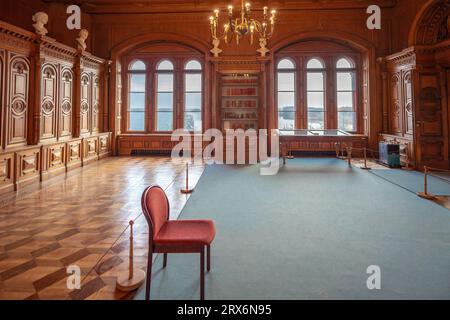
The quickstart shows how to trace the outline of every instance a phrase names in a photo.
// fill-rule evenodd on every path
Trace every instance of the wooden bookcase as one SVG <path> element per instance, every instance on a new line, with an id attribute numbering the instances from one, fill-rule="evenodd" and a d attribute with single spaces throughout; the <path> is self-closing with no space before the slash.
<path id="1" fill-rule="evenodd" d="M 221 127 L 223 131 L 230 129 L 245 129 L 243 130 L 253 129 L 258 130 L 259 126 L 259 74 L 222 74 L 220 81 L 221 86 L 219 90 L 220 98 Z"/>

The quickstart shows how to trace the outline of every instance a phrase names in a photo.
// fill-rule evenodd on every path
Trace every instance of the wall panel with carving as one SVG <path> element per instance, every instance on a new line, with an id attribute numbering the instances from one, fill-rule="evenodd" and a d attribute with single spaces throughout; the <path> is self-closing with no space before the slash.
<path id="1" fill-rule="evenodd" d="M 7 102 L 7 115 L 6 146 L 19 145 L 25 145 L 27 138 L 27 121 L 29 102 L 30 70 L 30 62 L 28 58 L 21 55 L 10 53 L 9 60 L 9 78 L 7 82 L 8 99 Z"/>
<path id="2" fill-rule="evenodd" d="M 401 76 L 402 72 L 398 71 L 391 75 L 390 96 L 390 133 L 402 135 L 403 131 L 402 120 L 403 122 L 403 114 L 402 95 Z"/>
<path id="3" fill-rule="evenodd" d="M 101 107 L 104 103 L 102 93 L 106 90 L 102 81 L 102 64 L 106 62 L 91 55 L 61 44 L 45 36 L 37 36 L 0 20 L 0 124 L 1 137 L 0 160 L 0 195 L 30 186 L 38 186 L 40 181 L 56 176 L 100 158 L 111 155 L 111 135 L 107 132 L 102 133 L 108 126 L 99 126 Z M 86 115 L 82 120 L 84 137 L 76 137 L 77 128 L 73 110 L 80 110 L 80 101 L 87 106 Z M 82 87 L 76 72 L 81 69 L 87 87 Z M 94 114 L 90 113 L 93 105 L 97 108 Z M 77 99 L 75 93 L 80 93 L 82 99 Z M 95 122 L 94 129 L 90 124 Z"/>
<path id="4" fill-rule="evenodd" d="M 72 135 L 72 123 L 73 97 L 73 88 L 74 82 L 73 71 L 69 68 L 63 67 L 61 71 L 60 96 L 60 102 L 59 125 L 59 137 L 64 138 L 68 137 L 69 139 Z"/>
<path id="5" fill-rule="evenodd" d="M 100 96 L 100 78 L 99 76 L 94 74 L 92 78 L 92 100 L 91 121 L 91 132 L 94 133 L 98 133 L 100 130 L 100 101 L 101 103 Z"/>
<path id="6" fill-rule="evenodd" d="M 81 94 L 80 115 L 80 135 L 88 135 L 90 132 L 90 118 L 92 86 L 91 78 L 88 73 L 83 73 L 81 77 L 81 91 L 80 89 Z"/>
<path id="7" fill-rule="evenodd" d="M 42 67 L 41 80 L 41 126 L 41 132 L 40 139 L 41 141 L 49 139 L 56 139 L 57 135 L 57 109 L 58 105 L 57 101 L 58 91 L 58 66 L 53 64 L 48 63 Z"/>
<path id="8" fill-rule="evenodd" d="M 4 82 L 5 84 L 4 78 L 5 72 L 4 67 L 5 55 L 5 51 L 0 49 L 0 148 L 3 148 L 4 144 L 4 119 L 6 112 L 4 108 Z"/>

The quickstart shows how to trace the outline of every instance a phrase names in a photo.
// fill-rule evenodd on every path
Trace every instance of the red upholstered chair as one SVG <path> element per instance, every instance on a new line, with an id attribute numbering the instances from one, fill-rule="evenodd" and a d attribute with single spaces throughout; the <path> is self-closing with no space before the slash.
<path id="1" fill-rule="evenodd" d="M 153 253 L 164 253 L 163 267 L 165 268 L 167 264 L 167 253 L 200 253 L 200 299 L 204 301 L 204 293 L 205 271 L 204 273 L 205 247 L 207 252 L 207 270 L 209 273 L 211 267 L 210 258 L 210 246 L 215 236 L 215 227 L 213 221 L 207 220 L 179 220 L 169 221 L 169 203 L 166 195 L 163 189 L 158 186 L 149 186 L 143 193 L 141 202 L 143 212 L 149 226 L 149 246 L 147 276 L 146 287 L 146 300 L 149 300 L 150 295 L 152 268 L 152 259 Z"/>

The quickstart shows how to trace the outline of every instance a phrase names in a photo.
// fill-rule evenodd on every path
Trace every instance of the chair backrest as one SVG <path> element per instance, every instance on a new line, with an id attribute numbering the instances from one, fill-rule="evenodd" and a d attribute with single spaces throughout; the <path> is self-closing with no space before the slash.
<path id="1" fill-rule="evenodd" d="M 143 212 L 146 218 L 147 222 L 149 226 L 150 235 L 150 239 L 154 239 L 157 235 L 162 226 L 165 224 L 169 217 L 169 204 L 168 199 L 164 191 L 161 187 L 157 186 L 151 186 L 146 188 L 142 195 L 141 203 Z"/>

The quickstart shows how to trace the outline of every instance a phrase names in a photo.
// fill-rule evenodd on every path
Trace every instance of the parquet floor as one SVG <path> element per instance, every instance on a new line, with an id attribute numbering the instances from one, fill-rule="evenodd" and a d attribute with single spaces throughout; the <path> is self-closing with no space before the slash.
<path id="1" fill-rule="evenodd" d="M 147 258 L 147 239 L 148 233 L 145 218 L 141 215 L 140 200 L 142 192 L 148 185 L 157 184 L 165 189 L 171 205 L 171 218 L 177 218 L 189 196 L 183 195 L 178 191 L 185 185 L 184 164 L 181 162 L 173 163 L 169 157 L 114 157 L 89 165 L 67 179 L 57 181 L 24 197 L 19 197 L 14 201 L 0 208 L 0 299 L 127 299 L 132 297 L 134 293 L 123 293 L 115 290 L 116 277 L 119 271 L 128 269 L 129 237 L 129 229 L 122 233 L 127 228 L 129 220 L 136 219 L 134 229 L 134 261 L 136 266 L 145 270 Z M 68 290 L 67 285 L 67 268 L 70 264 L 81 267 L 82 279 L 80 290 Z M 191 186 L 195 185 L 204 170 L 204 166 L 195 166 L 190 169 L 189 181 Z"/>

